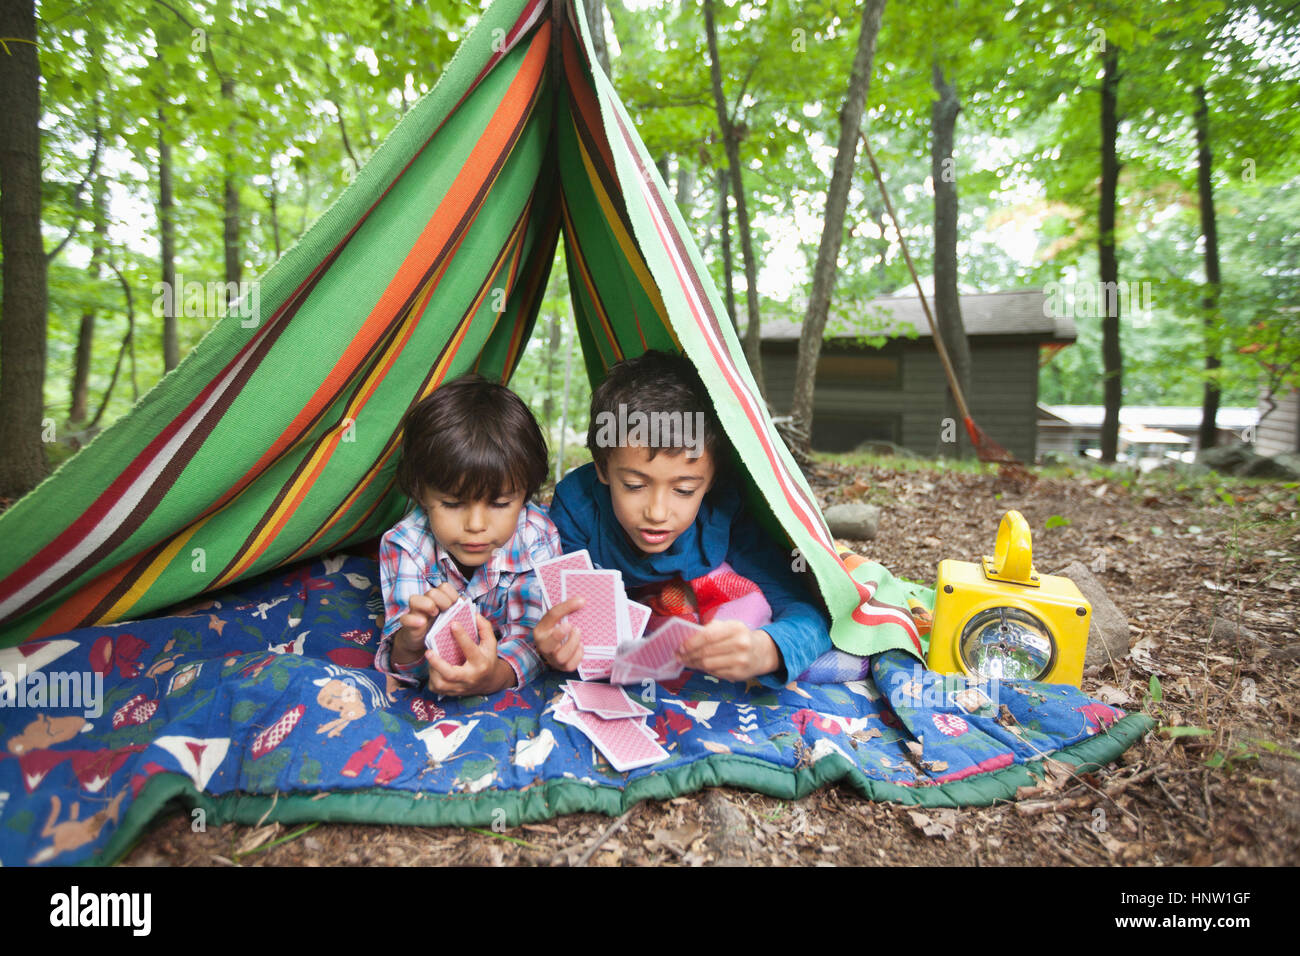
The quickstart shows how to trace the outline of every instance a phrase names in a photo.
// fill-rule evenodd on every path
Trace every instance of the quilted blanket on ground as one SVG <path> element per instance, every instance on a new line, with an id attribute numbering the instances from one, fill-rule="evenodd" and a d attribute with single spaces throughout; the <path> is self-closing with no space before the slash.
<path id="1" fill-rule="evenodd" d="M 452 701 L 389 683 L 371 667 L 382 615 L 376 563 L 362 556 L 338 555 L 268 575 L 163 617 L 84 629 L 0 651 L 0 864 L 110 862 L 123 856 L 153 816 L 175 806 L 201 810 L 205 823 L 318 820 L 449 825 L 513 825 L 582 810 L 618 814 L 640 799 L 661 799 L 724 783 L 791 799 L 840 781 L 870 798 L 949 807 L 1010 799 L 1046 754 L 1089 767 L 1112 760 L 1151 726 L 1143 715 L 1126 715 L 1067 686 L 1017 682 L 976 686 L 934 673 L 900 651 L 863 661 L 862 678 L 833 684 L 799 680 L 777 690 L 688 672 L 677 680 L 628 689 L 654 712 L 648 721 L 670 758 L 627 774 L 615 772 L 580 732 L 552 717 L 566 675 L 552 674 L 522 690 Z"/>

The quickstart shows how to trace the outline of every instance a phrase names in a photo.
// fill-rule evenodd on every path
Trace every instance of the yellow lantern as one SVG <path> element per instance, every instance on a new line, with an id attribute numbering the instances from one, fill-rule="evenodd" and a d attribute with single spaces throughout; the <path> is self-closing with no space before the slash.
<path id="1" fill-rule="evenodd" d="M 1007 511 L 998 529 L 994 556 L 985 556 L 980 564 L 949 559 L 939 563 L 936 596 L 927 662 L 928 668 L 943 673 L 964 674 L 977 680 L 1010 679 L 1081 685 L 1091 606 L 1073 582 L 1062 576 L 1041 575 L 1033 568 L 1031 534 L 1027 521 L 1018 511 Z"/>

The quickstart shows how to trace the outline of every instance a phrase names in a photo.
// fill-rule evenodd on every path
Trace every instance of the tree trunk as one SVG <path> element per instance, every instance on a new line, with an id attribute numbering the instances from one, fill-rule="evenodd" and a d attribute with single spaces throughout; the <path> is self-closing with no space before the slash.
<path id="1" fill-rule="evenodd" d="M 605 12 L 603 0 L 585 0 L 584 5 L 586 11 L 588 27 L 590 32 L 597 59 L 605 75 L 612 80 L 611 67 L 605 32 L 604 16 Z"/>
<path id="2" fill-rule="evenodd" d="M 1104 69 L 1101 93 L 1101 170 L 1099 220 L 1099 300 L 1105 307 L 1102 321 L 1104 378 L 1104 415 L 1101 436 L 1101 461 L 1112 463 L 1116 460 L 1118 447 L 1119 411 L 1122 401 L 1122 360 L 1119 332 L 1119 308 L 1117 252 L 1115 240 L 1116 200 L 1119 166 L 1116 149 L 1118 121 L 1117 111 L 1118 49 L 1109 45 L 1104 55 Z"/>
<path id="3" fill-rule="evenodd" d="M 965 396 L 970 397 L 971 355 L 961 316 L 958 288 L 957 250 L 958 228 L 958 200 L 953 152 L 956 120 L 961 108 L 955 88 L 946 81 L 941 66 L 935 61 L 932 73 L 933 86 L 938 96 L 932 106 L 932 129 L 931 172 L 935 194 L 934 219 L 934 302 L 936 323 L 943 338 L 960 388 Z M 945 414 L 957 427 L 937 429 L 939 454 L 964 457 L 970 449 L 955 397 L 950 387 L 946 394 Z M 954 436 L 954 442 L 942 441 L 949 430 Z"/>
<path id="4" fill-rule="evenodd" d="M 553 377 L 556 361 L 561 349 L 561 322 L 560 311 L 557 307 L 551 314 L 548 335 L 548 342 L 545 359 L 545 383 L 542 416 L 545 430 L 549 434 L 554 415 L 555 407 Z"/>
<path id="5" fill-rule="evenodd" d="M 273 174 L 270 178 L 271 185 L 268 199 L 275 253 L 277 262 L 282 254 L 280 227 L 278 216 L 278 188 Z"/>
<path id="6" fill-rule="evenodd" d="M 755 260 L 739 152 L 739 143 L 734 126 L 728 113 L 723 91 L 712 0 L 705 0 L 704 9 L 707 42 L 709 51 L 712 88 L 716 111 L 729 166 L 729 181 L 735 200 L 746 278 L 747 324 L 743 340 L 744 353 L 760 395 L 766 397 L 761 360 L 761 325 L 759 299 L 757 285 L 757 265 Z"/>
<path id="7" fill-rule="evenodd" d="M 1221 285 L 1220 265 L 1217 241 L 1217 227 L 1211 177 L 1212 161 L 1208 124 L 1208 110 L 1204 86 L 1198 86 L 1195 91 L 1196 101 L 1195 119 L 1198 148 L 1198 197 L 1202 230 L 1205 240 L 1205 263 L 1206 287 L 1203 299 L 1206 355 L 1205 367 L 1210 376 L 1221 365 L 1216 334 L 1219 292 Z M 1213 377 L 1207 376 L 1204 388 L 1202 420 L 1200 428 L 1199 448 L 1213 448 L 1217 442 L 1217 413 L 1220 402 L 1220 390 Z"/>
<path id="8" fill-rule="evenodd" d="M 694 166 L 683 161 L 679 154 L 677 165 L 677 172 L 675 190 L 675 201 L 684 220 L 691 218 L 692 200 L 696 179 Z"/>
<path id="9" fill-rule="evenodd" d="M 843 108 L 840 114 L 841 130 L 827 199 L 825 219 L 813 276 L 811 293 L 799 344 L 791 413 L 795 424 L 807 437 L 810 445 L 798 450 L 808 452 L 811 443 L 815 378 L 837 272 L 837 261 L 843 238 L 845 214 L 855 163 L 862 114 L 869 87 L 876 42 L 886 0 L 866 0 L 863 6 L 859 39 Z"/>
<path id="10" fill-rule="evenodd" d="M 224 238 L 225 282 L 238 284 L 242 277 L 242 258 L 240 250 L 240 206 L 238 186 L 234 168 L 234 154 L 237 132 L 234 118 L 237 107 L 234 90 L 234 80 L 227 78 L 222 81 L 221 93 L 224 105 L 231 117 L 227 127 L 224 179 Z"/>
<path id="11" fill-rule="evenodd" d="M 84 421 L 88 413 L 88 397 L 90 368 L 93 355 L 93 345 L 95 321 L 95 309 L 87 309 L 81 316 L 71 393 L 71 407 L 68 418 L 70 425 L 77 425 Z M 105 204 L 107 187 L 104 177 L 98 176 L 92 188 L 93 195 L 92 206 L 94 241 L 91 263 L 88 268 L 90 277 L 97 282 L 101 277 L 101 260 L 105 254 L 106 214 Z"/>
<path id="12" fill-rule="evenodd" d="M 3 249 L 3 320 L 0 324 L 0 497 L 19 498 L 40 482 L 49 472 L 43 438 L 47 295 L 47 261 L 41 233 L 40 74 L 34 0 L 6 0 L 0 4 L 0 37 L 5 37 L 7 49 L 0 49 L 0 154 L 0 245 Z"/>
<path id="13" fill-rule="evenodd" d="M 736 309 L 732 263 L 730 215 L 728 174 L 725 167 L 720 167 L 717 171 L 717 187 L 719 202 L 719 211 L 722 263 L 723 267 L 725 306 L 733 327 L 739 336 L 740 331 L 736 314 Z"/>
<path id="14" fill-rule="evenodd" d="M 170 148 L 167 138 L 167 125 L 164 109 L 160 106 L 158 110 L 159 174 L 159 216 L 161 236 L 161 270 L 164 289 L 163 345 L 165 373 L 175 368 L 179 361 L 179 350 L 176 312 L 183 301 L 183 290 L 176 288 L 175 259 L 175 227 Z"/>

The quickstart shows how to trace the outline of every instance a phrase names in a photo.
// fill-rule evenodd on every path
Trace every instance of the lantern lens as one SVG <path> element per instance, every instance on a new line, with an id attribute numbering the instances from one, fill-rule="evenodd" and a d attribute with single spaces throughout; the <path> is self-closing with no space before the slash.
<path id="1" fill-rule="evenodd" d="M 967 672 L 981 679 L 1040 680 L 1052 669 L 1056 655 L 1055 642 L 1049 629 L 1039 618 L 1019 608 L 1003 606 L 988 608 L 970 618 L 960 636 L 958 649 L 962 665 Z"/>

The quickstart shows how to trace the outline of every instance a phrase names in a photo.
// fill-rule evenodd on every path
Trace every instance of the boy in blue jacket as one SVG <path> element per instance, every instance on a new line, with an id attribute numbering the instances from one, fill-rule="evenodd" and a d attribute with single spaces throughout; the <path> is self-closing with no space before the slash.
<path id="1" fill-rule="evenodd" d="M 699 374 L 685 356 L 653 351 L 616 364 L 593 393 L 588 442 L 594 461 L 573 471 L 558 483 L 549 513 L 566 553 L 586 548 L 595 566 L 620 570 L 629 593 L 661 615 L 685 616 L 705 625 L 678 653 L 685 666 L 734 682 L 763 677 L 763 682 L 784 684 L 800 675 L 818 656 L 831 649 L 828 618 L 793 571 L 788 553 L 765 535 L 741 500 L 736 481 L 727 472 L 728 448 Z M 580 638 L 563 619 L 548 615 L 533 634 L 538 652 L 554 669 L 572 671 L 581 659 Z"/>

